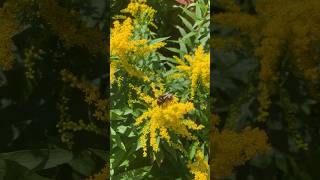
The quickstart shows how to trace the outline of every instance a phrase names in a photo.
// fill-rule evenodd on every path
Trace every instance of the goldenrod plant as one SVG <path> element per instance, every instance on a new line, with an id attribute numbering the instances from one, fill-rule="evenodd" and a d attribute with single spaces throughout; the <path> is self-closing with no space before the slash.
<path id="1" fill-rule="evenodd" d="M 97 180 L 114 179 L 175 179 L 179 180 L 262 179 L 308 180 L 318 179 L 319 149 L 319 39 L 320 5 L 319 0 L 119 0 L 1 0 L 0 8 L 0 179 L 8 180 L 17 179 Z"/>
<path id="2" fill-rule="evenodd" d="M 175 26 L 182 35 L 178 40 L 170 37 L 160 37 L 155 33 L 158 28 L 155 19 L 157 12 L 146 0 L 132 0 L 114 19 L 113 25 L 111 30 L 110 47 L 111 60 L 110 65 L 110 80 L 111 84 L 110 95 L 111 150 L 110 165 L 110 179 L 137 179 L 144 178 L 155 179 L 190 179 L 205 180 L 210 179 L 208 160 L 210 123 L 209 119 L 210 111 L 209 105 L 210 61 L 209 44 L 210 32 L 209 28 L 210 18 L 210 2 L 203 0 L 184 5 L 175 4 L 181 13 L 179 22 L 187 27 Z M 165 50 L 172 53 L 160 53 Z"/>
<path id="3" fill-rule="evenodd" d="M 235 177 L 241 179 L 317 179 L 317 171 L 311 167 L 319 162 L 314 157 L 319 155 L 318 146 L 319 133 L 314 133 L 319 126 L 317 121 L 319 114 L 319 64 L 320 16 L 319 12 L 320 6 L 319 1 L 313 0 L 292 1 L 288 0 L 262 0 L 250 1 L 216 0 L 212 7 L 213 11 L 211 21 L 214 38 L 211 38 L 211 44 L 214 50 L 213 73 L 213 111 L 215 115 L 216 129 L 213 135 L 213 147 L 211 171 L 219 177 Z M 257 145 L 253 148 L 243 144 L 246 150 L 242 150 L 241 145 L 245 139 L 244 135 L 252 136 L 251 143 L 260 143 L 266 140 L 266 135 L 271 146 L 267 152 L 264 144 Z M 246 151 L 253 152 L 266 152 L 264 156 L 258 155 L 248 162 L 244 159 L 248 155 Z M 234 142 L 234 146 L 230 146 L 224 141 Z M 219 154 L 225 154 L 226 157 L 219 160 Z M 215 166 L 229 168 L 214 169 Z M 235 169 L 234 167 L 245 163 L 246 164 Z M 219 143 L 220 137 L 222 141 L 219 149 Z M 228 162 L 236 163 L 228 166 Z M 225 163 L 225 167 L 219 163 Z M 245 128 L 249 126 L 251 130 Z M 231 160 L 226 160 L 227 156 Z"/>

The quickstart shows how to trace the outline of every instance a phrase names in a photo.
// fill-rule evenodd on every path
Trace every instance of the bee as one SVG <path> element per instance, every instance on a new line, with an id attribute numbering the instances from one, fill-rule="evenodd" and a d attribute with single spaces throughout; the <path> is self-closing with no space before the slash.
<path id="1" fill-rule="evenodd" d="M 166 102 L 168 102 L 172 100 L 173 99 L 173 95 L 170 93 L 165 93 L 165 94 L 160 96 L 157 101 L 157 103 L 159 106 L 165 103 Z"/>

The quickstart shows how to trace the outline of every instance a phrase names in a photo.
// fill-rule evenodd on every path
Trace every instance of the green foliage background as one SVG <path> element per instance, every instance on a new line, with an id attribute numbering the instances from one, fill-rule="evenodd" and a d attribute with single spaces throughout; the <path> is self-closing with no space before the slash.
<path id="1" fill-rule="evenodd" d="M 22 29 L 12 37 L 15 46 L 14 50 L 15 60 L 13 68 L 7 71 L 0 70 L 0 175 L 0 179 L 83 179 L 99 171 L 104 165 L 107 159 L 107 153 L 108 147 L 107 136 L 99 136 L 92 133 L 83 131 L 77 132 L 74 139 L 75 144 L 70 150 L 65 143 L 61 142 L 60 134 L 56 126 L 61 117 L 58 109 L 58 105 L 63 97 L 69 97 L 70 117 L 75 120 L 82 119 L 89 122 L 90 114 L 90 108 L 84 101 L 84 94 L 80 91 L 71 87 L 68 83 L 62 81 L 60 71 L 66 69 L 74 74 L 77 78 L 82 78 L 99 88 L 102 95 L 106 99 L 108 83 L 108 64 L 106 60 L 106 48 L 97 49 L 97 54 L 78 44 L 74 44 L 67 47 L 65 43 L 51 27 L 44 18 L 38 16 L 40 3 L 47 3 L 45 1 L 0 1 L 0 8 L 5 3 L 18 3 L 18 7 L 22 7 L 16 18 L 17 22 L 22 25 Z M 99 34 L 99 41 L 107 44 L 106 32 L 108 28 L 109 6 L 107 1 L 95 0 L 88 0 L 68 1 L 57 1 L 59 6 L 69 13 L 73 10 L 82 12 L 80 16 L 69 19 L 72 23 L 79 24 L 79 19 L 86 24 L 84 29 L 91 29 Z M 41 48 L 40 60 L 34 60 L 34 78 L 30 79 L 26 77 L 26 57 L 25 51 L 33 47 L 37 53 Z M 74 24 L 64 24 L 62 20 L 57 26 L 69 27 Z M 73 34 L 78 38 L 84 36 L 81 34 Z M 107 134 L 106 126 L 98 125 L 104 128 Z M 55 17 L 61 20 L 64 17 Z M 24 2 L 29 3 L 23 7 Z M 61 16 L 67 15 L 61 12 Z M 51 16 L 58 16 L 56 13 Z"/>
<path id="2" fill-rule="evenodd" d="M 94 55 L 85 48 L 76 45 L 70 48 L 66 48 L 53 31 L 48 27 L 43 19 L 32 17 L 31 19 L 25 18 L 34 12 L 29 8 L 21 14 L 23 18 L 18 20 L 27 24 L 23 30 L 12 37 L 16 47 L 14 51 L 16 58 L 13 68 L 9 71 L 0 70 L 0 179 L 82 179 L 99 171 L 107 159 L 108 147 L 107 137 L 100 137 L 90 133 L 79 133 L 75 138 L 75 147 L 71 150 L 61 142 L 56 125 L 59 120 L 59 112 L 56 105 L 64 94 L 71 97 L 72 108 L 76 110 L 72 115 L 75 119 L 81 118 L 88 118 L 88 107 L 83 101 L 83 94 L 77 90 L 64 91 L 70 87 L 61 80 L 60 70 L 67 69 L 72 72 L 78 77 L 83 77 L 100 88 L 102 94 L 107 95 L 108 83 L 108 66 L 105 53 L 99 53 Z M 290 107 L 280 103 L 280 99 L 286 94 L 278 94 L 273 97 L 272 120 L 266 125 L 262 125 L 256 122 L 257 112 L 257 93 L 256 88 L 258 81 L 259 61 L 248 51 L 230 50 L 226 52 L 217 52 L 213 50 L 211 75 L 212 82 L 211 94 L 213 103 L 212 110 L 224 120 L 219 126 L 229 126 L 236 130 L 242 129 L 245 125 L 252 124 L 259 126 L 267 130 L 273 150 L 265 156 L 259 156 L 237 169 L 232 179 L 317 179 L 320 159 L 319 134 L 319 101 L 305 94 L 305 81 L 291 76 L 280 88 L 285 88 L 293 100 L 290 104 L 294 106 L 293 110 L 297 110 L 296 122 L 300 125 L 299 131 L 302 135 L 305 131 L 311 132 L 306 140 L 309 146 L 309 151 L 292 151 L 292 140 L 283 119 L 283 109 Z M 96 15 L 98 19 L 92 20 L 82 20 L 97 23 L 96 30 L 104 34 L 102 38 L 107 42 L 110 19 L 128 4 L 129 0 L 117 1 L 85 0 L 67 1 L 59 1 L 61 6 L 69 10 L 73 8 L 86 12 L 82 17 Z M 174 40 L 180 36 L 179 32 L 174 26 L 179 20 L 178 11 L 173 11 L 170 7 L 177 3 L 173 0 L 150 0 L 151 5 L 158 10 L 156 21 L 158 27 L 157 34 L 162 37 L 171 36 Z M 26 78 L 24 50 L 33 46 L 47 53 L 34 65 L 35 77 L 32 81 Z M 240 0 L 244 12 L 254 13 L 253 1 L 247 0 Z M 219 30 L 211 22 L 212 40 L 216 36 L 228 34 L 231 29 Z M 224 11 L 219 7 L 214 7 L 215 1 L 212 1 L 211 13 Z M 281 69 L 280 73 L 285 75 L 287 66 L 284 65 Z M 175 53 L 164 50 L 167 56 Z M 1 7 L 6 0 L 0 0 Z M 110 2 L 110 12 L 108 6 Z"/>
<path id="3" fill-rule="evenodd" d="M 272 1 L 253 1 L 249 0 L 231 1 L 215 0 L 212 4 L 212 34 L 211 43 L 213 48 L 212 61 L 212 82 L 213 112 L 219 116 L 221 121 L 217 129 L 230 128 L 238 131 L 247 125 L 259 127 L 266 130 L 272 149 L 265 155 L 258 155 L 244 166 L 238 167 L 233 175 L 226 179 L 294 179 L 309 180 L 318 179 L 318 169 L 320 161 L 319 130 L 319 92 L 312 93 L 309 85 L 316 88 L 319 84 L 319 79 L 313 82 L 303 77 L 293 63 L 295 57 L 287 54 L 293 54 L 295 50 L 288 48 L 291 39 L 286 39 L 284 44 L 281 48 L 281 56 L 278 60 L 277 70 L 269 69 L 273 72 L 272 76 L 278 78 L 278 82 L 270 92 L 271 96 L 271 104 L 268 110 L 270 114 L 265 123 L 258 120 L 260 103 L 258 99 L 260 95 L 259 83 L 262 79 L 258 76 L 262 68 L 267 68 L 261 64 L 261 57 L 257 56 L 254 51 L 262 44 L 264 29 L 249 28 L 252 22 L 252 18 L 262 18 L 258 22 L 260 27 L 266 27 L 268 20 L 279 19 L 285 24 L 286 20 L 291 18 L 290 24 L 303 19 L 305 26 L 299 27 L 307 29 L 310 18 L 305 11 L 299 14 L 298 18 L 292 18 L 296 12 L 302 12 L 304 8 L 318 1 L 306 1 L 295 9 L 288 10 L 290 4 L 301 3 L 297 1 L 276 0 Z M 267 16 L 271 14 L 259 14 L 259 10 L 255 4 L 259 2 L 265 2 L 284 11 L 277 11 L 281 15 Z M 293 31 L 288 25 L 278 26 L 274 26 L 271 31 L 270 24 L 266 32 L 274 32 L 276 39 L 282 29 Z M 319 51 L 314 51 L 316 64 L 311 67 L 319 70 Z M 230 16 L 224 22 L 216 21 L 217 16 L 224 13 Z M 302 30 L 300 40 L 310 38 L 310 34 L 305 35 Z M 307 65 L 309 59 L 307 53 L 301 55 Z M 320 44 L 316 43 L 307 48 L 319 49 Z M 266 50 L 263 54 L 272 56 L 274 52 Z M 259 36 L 258 43 L 254 44 L 256 39 L 251 38 L 256 34 Z M 240 13 L 229 10 L 238 6 Z M 314 23 L 310 26 L 319 29 L 319 24 Z M 312 17 L 319 20 L 319 14 L 313 14 Z M 220 46 L 220 40 L 225 40 L 225 46 Z M 308 146 L 307 150 L 302 147 L 304 142 Z M 319 3 L 312 8 L 319 9 Z M 225 6 L 229 3 L 236 6 Z M 262 20 L 264 16 L 271 18 Z M 319 37 L 314 41 L 319 43 Z M 292 13 L 280 13 L 288 11 Z"/>

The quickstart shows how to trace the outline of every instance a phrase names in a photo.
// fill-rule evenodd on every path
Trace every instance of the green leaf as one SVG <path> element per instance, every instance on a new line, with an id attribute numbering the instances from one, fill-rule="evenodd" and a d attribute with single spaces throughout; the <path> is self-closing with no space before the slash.
<path id="1" fill-rule="evenodd" d="M 110 178 L 110 180 L 123 180 L 121 179 L 130 180 L 139 180 L 144 179 L 144 178 L 150 171 L 152 167 L 153 166 L 147 166 L 143 167 L 127 171 L 126 171 L 115 176 Z"/>
<path id="2" fill-rule="evenodd" d="M 200 38 L 200 42 L 202 45 L 202 46 L 206 47 L 204 46 L 208 43 L 207 42 L 210 38 L 210 34 L 208 34 L 208 35 L 201 39 Z"/>
<path id="3" fill-rule="evenodd" d="M 40 153 L 35 153 L 35 151 L 26 150 L 23 150 L 19 151 L 5 153 L 1 153 L 0 156 L 0 161 L 1 159 L 6 160 L 10 160 L 16 162 L 21 165 L 29 169 L 32 169 L 39 165 L 43 158 L 44 158 L 42 154 L 41 156 Z"/>
<path id="4" fill-rule="evenodd" d="M 15 180 L 50 180 L 37 174 L 30 171 L 29 170 L 29 169 L 24 166 L 21 165 L 16 162 L 8 160 L 5 160 L 6 170 L 5 168 L 6 173 L 3 179 L 8 180 L 14 179 Z"/>
<path id="5" fill-rule="evenodd" d="M 166 49 L 168 49 L 170 51 L 178 53 L 180 56 L 183 56 L 184 52 L 176 48 L 167 47 Z"/>
<path id="6" fill-rule="evenodd" d="M 193 143 L 192 143 L 189 153 L 189 160 L 192 160 L 194 158 L 197 148 L 198 144 L 199 143 L 195 142 Z"/>
<path id="7" fill-rule="evenodd" d="M 164 38 L 160 38 L 152 39 L 150 42 L 150 44 L 154 44 L 155 43 L 164 41 L 170 38 L 171 37 L 162 37 Z"/>
<path id="8" fill-rule="evenodd" d="M 110 128 L 111 132 L 111 136 L 112 140 L 114 140 L 118 147 L 125 151 L 126 151 L 126 148 L 120 137 L 113 128 Z"/>
<path id="9" fill-rule="evenodd" d="M 185 44 L 185 42 L 181 41 L 180 43 L 179 41 L 180 50 L 184 52 L 184 54 L 187 54 L 188 52 L 187 48 Z"/>
<path id="10" fill-rule="evenodd" d="M 44 168 L 45 169 L 47 169 L 58 166 L 59 165 L 70 162 L 72 160 L 73 156 L 72 152 L 67 150 L 61 149 L 53 149 L 49 151 L 49 155 L 48 160 L 45 165 Z"/>
<path id="11" fill-rule="evenodd" d="M 91 148 L 89 148 L 89 152 L 90 151 L 96 155 L 97 156 L 104 160 L 108 160 L 107 155 L 108 157 L 108 154 L 106 150 L 97 149 Z"/>
<path id="12" fill-rule="evenodd" d="M 188 20 L 183 17 L 184 16 L 179 15 L 180 18 L 184 24 L 189 30 L 189 31 L 193 31 L 193 29 L 192 25 Z"/>
<path id="13" fill-rule="evenodd" d="M 124 134 L 128 127 L 129 126 L 125 126 L 121 125 L 117 127 L 117 132 L 121 133 L 119 134 Z"/>
<path id="14" fill-rule="evenodd" d="M 177 160 L 177 151 L 170 147 L 169 147 L 167 143 L 166 143 L 161 144 L 163 145 L 165 151 L 166 151 L 172 156 L 174 160 Z"/>
<path id="15" fill-rule="evenodd" d="M 123 114 L 124 115 L 132 114 L 133 112 L 134 111 L 130 108 L 125 108 Z"/>
<path id="16" fill-rule="evenodd" d="M 181 27 L 180 26 L 176 26 L 176 27 L 179 31 L 182 36 L 185 36 L 187 34 L 185 30 Z"/>
<path id="17" fill-rule="evenodd" d="M 182 8 L 184 13 L 185 13 L 191 18 L 194 20 L 196 20 L 196 17 L 194 13 L 189 10 L 185 8 Z"/>
<path id="18" fill-rule="evenodd" d="M 283 171 L 283 172 L 288 173 L 288 164 L 287 160 L 285 156 L 279 153 L 276 153 L 275 156 L 275 162 L 278 168 Z"/>
<path id="19" fill-rule="evenodd" d="M 114 120 L 114 121 L 118 120 L 122 120 L 126 119 L 126 118 L 122 116 L 123 112 L 117 109 L 113 110 L 110 110 L 110 120 Z"/>
<path id="20" fill-rule="evenodd" d="M 39 150 L 24 150 L 12 152 L 5 153 L 1 153 L 0 155 L 0 159 L 4 159 L 13 161 L 31 170 L 35 168 L 44 162 L 44 165 L 40 168 L 42 169 L 46 169 L 54 167 L 68 162 L 71 161 L 72 157 L 72 153 L 69 151 L 62 149 L 41 149 Z"/>
<path id="21" fill-rule="evenodd" d="M 182 40 L 185 40 L 197 34 L 196 32 L 189 32 L 189 33 L 184 36 L 183 36 Z"/>
<path id="22" fill-rule="evenodd" d="M 111 150 L 111 152 L 117 151 L 115 152 L 117 153 L 112 153 L 112 155 L 110 159 L 111 167 L 115 172 L 113 173 L 117 174 L 116 172 L 119 168 L 119 167 L 123 162 L 124 161 L 129 158 L 126 157 L 128 157 L 128 153 L 125 151 L 120 150 L 122 149 L 116 149 L 118 150 L 113 149 L 115 150 Z"/>
<path id="23" fill-rule="evenodd" d="M 201 7 L 197 5 L 196 8 L 196 18 L 198 19 L 202 19 L 202 13 L 200 8 Z"/>
<path id="24" fill-rule="evenodd" d="M 68 163 L 70 165 L 72 169 L 78 172 L 83 175 L 88 176 L 92 174 L 94 170 L 96 162 L 86 153 L 82 153 L 77 157 L 75 157 L 72 161 Z"/>

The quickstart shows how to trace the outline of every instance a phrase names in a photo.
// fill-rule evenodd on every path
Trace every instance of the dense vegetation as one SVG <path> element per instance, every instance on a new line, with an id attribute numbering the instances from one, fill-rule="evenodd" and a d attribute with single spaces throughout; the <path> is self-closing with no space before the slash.
<path id="1" fill-rule="evenodd" d="M 0 114 L 1 118 L 0 125 L 1 130 L 0 157 L 0 179 L 83 179 L 90 176 L 106 167 L 104 171 L 108 173 L 106 165 L 108 151 L 108 138 L 107 83 L 108 77 L 106 55 L 107 40 L 106 33 L 108 29 L 108 5 L 106 1 L 78 1 L 30 0 L 17 1 L 13 0 L 1 1 L 0 18 L 0 85 Z"/>
<path id="2" fill-rule="evenodd" d="M 194 179 L 198 180 L 215 179 L 278 179 L 309 180 L 318 179 L 318 169 L 320 161 L 319 130 L 320 46 L 320 0 L 211 0 L 78 0 L 0 0 L 0 180 L 90 179 L 101 180 L 108 179 Z"/>

